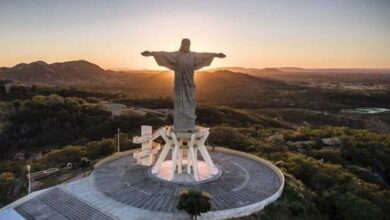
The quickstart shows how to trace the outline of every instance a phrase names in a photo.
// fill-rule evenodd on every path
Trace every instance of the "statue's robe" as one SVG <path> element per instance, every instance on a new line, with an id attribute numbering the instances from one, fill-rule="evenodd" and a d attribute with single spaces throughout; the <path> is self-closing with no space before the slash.
<path id="1" fill-rule="evenodd" d="M 175 71 L 174 88 L 174 125 L 173 130 L 177 132 L 192 132 L 196 130 L 195 125 L 196 116 L 195 113 L 196 103 L 195 94 L 194 71 L 206 66 L 210 65 L 215 55 L 214 53 L 200 53 L 190 52 L 186 53 L 180 52 L 153 52 L 153 55 L 158 65 L 163 66 L 174 71 Z"/>

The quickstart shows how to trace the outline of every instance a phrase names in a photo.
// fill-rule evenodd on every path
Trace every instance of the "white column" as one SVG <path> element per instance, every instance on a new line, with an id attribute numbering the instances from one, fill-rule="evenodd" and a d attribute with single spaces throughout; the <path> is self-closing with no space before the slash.
<path id="1" fill-rule="evenodd" d="M 165 143 L 161 153 L 160 154 L 158 159 L 152 169 L 152 173 L 155 174 L 157 174 L 160 170 L 162 164 L 165 160 L 169 152 L 172 148 L 173 142 L 167 135 L 167 132 L 169 132 L 165 129 L 159 129 L 155 135 L 157 137 L 155 137 L 156 139 L 159 134 L 164 139 Z"/>
<path id="2" fill-rule="evenodd" d="M 153 161 L 152 160 L 153 156 L 151 150 L 152 152 L 152 126 L 141 126 L 141 137 L 145 140 L 142 144 L 142 148 L 141 146 L 142 151 L 141 158 L 141 164 L 145 166 L 151 166 Z"/>
<path id="3" fill-rule="evenodd" d="M 215 167 L 212 160 L 211 159 L 211 158 L 204 144 L 200 145 L 198 145 L 198 148 L 200 152 L 206 163 L 210 173 L 215 174 L 219 171 L 215 168 Z"/>
<path id="4" fill-rule="evenodd" d="M 215 166 L 212 160 L 204 143 L 207 139 L 210 133 L 208 128 L 203 131 L 203 135 L 196 143 L 200 152 L 208 167 L 210 173 L 216 174 L 218 171 Z"/>
<path id="5" fill-rule="evenodd" d="M 191 159 L 190 157 L 188 147 L 185 151 L 187 160 L 187 174 L 189 174 L 190 176 L 191 172 L 191 168 L 192 164 L 191 163 Z"/>
<path id="6" fill-rule="evenodd" d="M 117 151 L 119 154 L 120 150 L 120 130 L 118 127 L 117 131 L 118 135 L 117 133 Z"/>
<path id="7" fill-rule="evenodd" d="M 184 150 L 181 146 L 179 150 L 178 163 L 178 174 L 181 174 L 182 173 L 182 169 L 183 155 L 183 150 Z M 181 145 L 182 147 L 182 143 L 181 141 Z"/>
<path id="8" fill-rule="evenodd" d="M 172 155 L 171 167 L 169 177 L 170 181 L 171 180 L 175 177 L 174 176 L 176 169 L 177 165 L 178 153 L 180 146 L 180 144 L 177 139 L 175 134 L 172 131 L 172 140 L 174 144 L 174 147 Z"/>
<path id="9" fill-rule="evenodd" d="M 188 144 L 190 159 L 191 157 L 191 162 L 194 174 L 193 175 L 195 180 L 198 181 L 199 181 L 198 168 L 197 163 L 197 159 L 195 158 L 194 149 L 194 144 L 196 136 L 195 134 L 192 134 L 190 140 Z"/>
<path id="10" fill-rule="evenodd" d="M 198 152 L 198 148 L 196 144 L 195 143 L 193 147 L 194 149 L 194 156 L 196 164 L 197 164 Z"/>
<path id="11" fill-rule="evenodd" d="M 168 142 L 166 142 L 162 150 L 156 163 L 153 167 L 152 169 L 152 173 L 154 174 L 158 173 L 160 169 L 162 164 L 166 157 L 172 147 L 172 142 L 170 141 Z"/>

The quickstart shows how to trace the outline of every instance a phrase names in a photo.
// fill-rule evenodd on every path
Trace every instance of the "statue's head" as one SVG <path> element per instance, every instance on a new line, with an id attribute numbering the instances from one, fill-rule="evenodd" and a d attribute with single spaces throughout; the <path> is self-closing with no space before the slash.
<path id="1" fill-rule="evenodd" d="M 185 38 L 183 40 L 182 38 L 181 45 L 179 51 L 182 52 L 186 53 L 189 52 L 190 52 L 190 45 L 191 43 L 189 39 Z"/>

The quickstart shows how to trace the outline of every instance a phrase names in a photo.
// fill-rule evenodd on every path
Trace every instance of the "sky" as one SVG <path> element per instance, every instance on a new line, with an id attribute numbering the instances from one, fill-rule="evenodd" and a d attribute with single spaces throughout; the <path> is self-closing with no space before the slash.
<path id="1" fill-rule="evenodd" d="M 192 42 L 191 50 L 199 52 L 223 52 L 228 56 L 224 59 L 216 59 L 210 67 L 233 66 L 253 68 L 276 67 L 333 68 L 390 68 L 390 0 L 261 0 L 200 0 L 196 1 L 186 0 L 85 0 L 81 1 L 73 0 L 0 0 L 0 66 L 13 66 L 22 62 L 27 63 L 40 60 L 50 63 L 84 59 L 106 68 L 159 69 L 153 59 L 143 57 L 139 54 L 144 50 L 157 51 L 176 51 L 182 38 L 190 38 Z"/>

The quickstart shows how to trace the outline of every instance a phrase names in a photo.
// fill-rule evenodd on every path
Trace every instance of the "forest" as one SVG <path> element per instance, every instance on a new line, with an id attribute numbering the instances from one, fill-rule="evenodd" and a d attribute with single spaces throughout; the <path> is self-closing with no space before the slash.
<path id="1" fill-rule="evenodd" d="M 212 128 L 208 144 L 212 146 L 221 146 L 251 153 L 271 161 L 283 171 L 286 178 L 286 184 L 282 197 L 261 212 L 244 219 L 388 219 L 390 207 L 390 136 L 388 132 L 346 126 L 341 123 L 333 123 L 321 118 L 311 118 L 309 123 L 301 123 L 295 115 L 277 115 L 263 109 L 237 108 L 206 103 L 199 103 L 197 110 L 197 123 Z M 138 146 L 131 144 L 131 137 L 138 134 L 140 126 L 144 124 L 151 125 L 155 128 L 172 123 L 172 117 L 148 113 L 141 115 L 131 113 L 115 116 L 97 104 L 102 101 L 111 101 L 131 106 L 152 109 L 172 108 L 172 100 L 168 97 L 132 97 L 121 93 L 97 92 L 61 87 L 35 86 L 22 86 L 14 88 L 11 92 L 0 91 L 0 148 L 1 152 L 0 173 L 0 205 L 3 206 L 27 194 L 26 165 L 31 163 L 33 172 L 53 167 L 64 168 L 70 162 L 84 171 L 91 170 L 93 163 L 115 151 L 117 127 L 121 129 L 120 137 L 122 150 L 132 149 Z M 45 186 L 58 183 L 52 179 Z M 0 89 L 6 82 L 0 81 Z M 383 117 L 389 117 L 387 112 Z M 22 158 L 15 156 L 22 154 Z"/>

